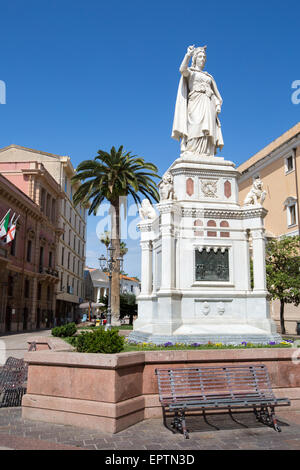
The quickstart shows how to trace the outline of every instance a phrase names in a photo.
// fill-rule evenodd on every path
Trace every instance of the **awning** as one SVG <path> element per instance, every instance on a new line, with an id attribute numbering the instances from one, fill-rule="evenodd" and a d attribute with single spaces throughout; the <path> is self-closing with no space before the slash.
<path id="1" fill-rule="evenodd" d="M 79 305 L 79 308 L 84 309 L 89 308 L 89 304 L 91 308 L 104 307 L 105 305 L 105 304 L 97 302 L 90 302 L 92 303 L 85 302 L 87 303 L 83 303 Z"/>

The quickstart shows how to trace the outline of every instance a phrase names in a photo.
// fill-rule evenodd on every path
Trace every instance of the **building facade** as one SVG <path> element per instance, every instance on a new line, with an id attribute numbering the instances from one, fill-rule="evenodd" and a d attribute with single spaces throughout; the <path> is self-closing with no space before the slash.
<path id="1" fill-rule="evenodd" d="M 24 170 L 23 177 L 18 178 L 18 187 L 7 178 L 0 174 L 0 218 L 2 219 L 9 209 L 19 217 L 17 223 L 15 239 L 9 245 L 1 241 L 0 254 L 0 332 L 32 330 L 50 326 L 54 323 L 55 301 L 55 293 L 58 281 L 58 274 L 55 268 L 59 233 L 58 231 L 57 214 L 51 202 L 56 200 L 59 190 L 54 180 L 45 172 L 40 172 L 29 165 Z M 50 196 L 50 210 L 45 205 L 43 209 L 19 188 L 26 189 L 30 189 L 38 201 L 41 187 L 47 188 Z M 13 170 L 8 165 L 5 172 L 14 180 L 19 171 L 18 167 Z"/>
<path id="2" fill-rule="evenodd" d="M 85 270 L 86 290 L 85 296 L 86 300 L 91 300 L 95 302 L 99 301 L 101 297 L 107 296 L 109 293 L 109 282 L 108 273 L 96 268 L 92 268 L 86 267 Z M 120 294 L 133 294 L 136 296 L 138 296 L 140 292 L 140 285 L 139 281 L 135 278 L 129 277 L 124 275 L 120 275 Z"/>
<path id="3" fill-rule="evenodd" d="M 247 160 L 237 168 L 241 175 L 239 179 L 239 199 L 241 204 L 252 187 L 253 181 L 259 177 L 263 184 L 263 189 L 267 192 L 265 200 L 264 207 L 269 211 L 265 218 L 266 238 L 300 235 L 299 220 L 299 195 L 300 173 L 300 122 Z M 300 320 L 300 308 L 290 304 L 285 306 L 285 321 L 287 333 L 296 334 L 296 322 Z M 271 302 L 271 314 L 279 326 L 279 301 Z"/>
<path id="4" fill-rule="evenodd" d="M 57 155 L 14 145 L 11 146 L 0 149 L 0 164 L 10 163 L 19 164 L 27 164 L 30 162 L 35 162 L 43 165 L 43 166 L 54 179 L 60 188 L 60 195 L 56 205 L 58 221 L 58 226 L 60 233 L 58 244 L 56 263 L 59 279 L 59 281 L 56 292 L 56 323 L 59 324 L 74 320 L 78 314 L 78 306 L 83 301 L 84 293 L 84 274 L 86 235 L 87 208 L 81 205 L 75 206 L 73 202 L 73 195 L 79 185 L 71 185 L 71 178 L 76 174 L 71 162 L 70 157 Z M 41 204 L 43 204 L 44 198 L 49 198 L 45 191 L 41 191 Z M 35 196 L 30 194 L 30 198 Z"/>

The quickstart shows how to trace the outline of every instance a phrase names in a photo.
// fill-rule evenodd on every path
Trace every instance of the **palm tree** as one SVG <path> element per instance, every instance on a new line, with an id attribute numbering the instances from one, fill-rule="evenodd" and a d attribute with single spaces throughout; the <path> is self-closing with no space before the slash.
<path id="1" fill-rule="evenodd" d="M 78 181 L 82 183 L 75 193 L 73 198 L 75 205 L 79 203 L 84 204 L 90 202 L 89 213 L 96 215 L 101 203 L 106 200 L 110 202 L 111 212 L 111 243 L 114 250 L 114 258 L 120 258 L 120 222 L 119 199 L 122 196 L 126 196 L 131 195 L 137 205 L 141 203 L 141 194 L 148 199 L 159 200 L 159 196 L 154 178 L 160 178 L 157 173 L 157 167 L 151 163 L 145 162 L 143 158 L 131 154 L 131 152 L 123 152 L 123 145 L 117 150 L 112 146 L 110 153 L 101 150 L 97 151 L 98 155 L 92 160 L 86 160 L 80 163 L 76 169 L 77 173 L 72 179 L 73 184 Z M 119 268 L 112 273 L 112 287 L 111 298 L 112 320 L 113 324 L 119 324 L 120 299 Z"/>

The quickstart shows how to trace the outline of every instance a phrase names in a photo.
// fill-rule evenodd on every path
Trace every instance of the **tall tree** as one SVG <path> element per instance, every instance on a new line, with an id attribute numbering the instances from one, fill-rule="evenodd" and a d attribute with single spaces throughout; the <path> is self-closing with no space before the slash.
<path id="1" fill-rule="evenodd" d="M 73 199 L 75 204 L 90 202 L 89 215 L 92 214 L 96 215 L 101 203 L 106 200 L 109 201 L 111 209 L 111 240 L 114 251 L 114 257 L 118 258 L 120 255 L 120 210 L 119 197 L 131 195 L 134 201 L 137 205 L 141 203 L 141 195 L 150 200 L 159 201 L 159 196 L 154 178 L 159 178 L 157 172 L 157 168 L 154 164 L 147 162 L 143 159 L 123 150 L 123 145 L 117 150 L 112 146 L 110 153 L 100 150 L 97 152 L 97 156 L 92 160 L 86 160 L 80 163 L 76 170 L 77 174 L 72 179 L 73 183 L 79 181 L 82 183 L 75 193 Z M 112 324 L 119 324 L 120 306 L 120 296 L 119 267 L 112 274 L 111 308 L 112 310 Z"/>
<path id="2" fill-rule="evenodd" d="M 274 239 L 269 241 L 266 247 L 266 261 L 267 285 L 270 296 L 272 300 L 279 299 L 280 303 L 280 319 L 281 333 L 285 335 L 284 308 L 286 303 L 291 303 L 296 306 L 300 304 L 300 253 L 299 249 L 300 245 L 300 236 L 295 236 L 293 237 L 285 237 L 281 239 Z"/>

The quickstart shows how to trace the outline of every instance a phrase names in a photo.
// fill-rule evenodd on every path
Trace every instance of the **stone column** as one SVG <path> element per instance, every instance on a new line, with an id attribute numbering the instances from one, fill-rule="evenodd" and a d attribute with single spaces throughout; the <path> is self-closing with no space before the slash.
<path id="1" fill-rule="evenodd" d="M 152 261 L 152 242 L 149 240 L 140 241 L 141 247 L 141 295 L 151 295 L 152 291 L 152 274 L 153 270 Z"/>
<path id="2" fill-rule="evenodd" d="M 160 290 L 165 290 L 169 291 L 175 288 L 175 248 L 174 225 L 174 215 L 173 208 L 171 204 L 161 208 L 161 237 L 162 249 L 161 272 L 161 283 Z"/>
<path id="3" fill-rule="evenodd" d="M 266 291 L 266 277 L 265 254 L 265 243 L 264 228 L 259 229 L 251 230 L 252 240 L 253 264 L 254 291 Z"/>

